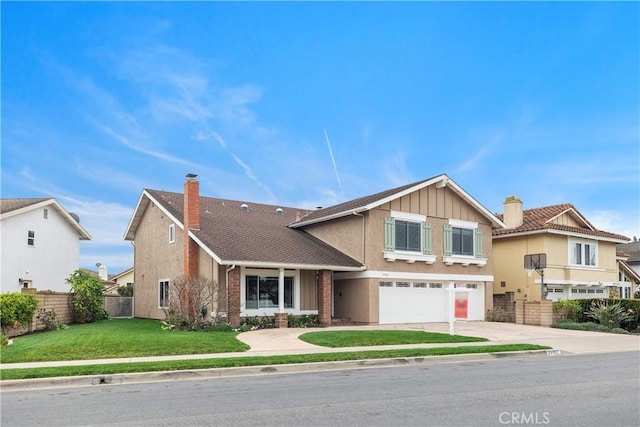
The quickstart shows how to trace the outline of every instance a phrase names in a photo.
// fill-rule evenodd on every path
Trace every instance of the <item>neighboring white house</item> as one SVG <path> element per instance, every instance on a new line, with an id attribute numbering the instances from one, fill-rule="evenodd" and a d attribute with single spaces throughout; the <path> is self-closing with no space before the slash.
<path id="1" fill-rule="evenodd" d="M 2 292 L 11 292 L 26 288 L 66 292 L 70 289 L 65 280 L 79 267 L 79 240 L 91 240 L 90 234 L 80 225 L 77 215 L 67 212 L 54 198 L 17 198 L 17 199 L 0 199 L 0 237 L 1 281 L 0 285 Z"/>

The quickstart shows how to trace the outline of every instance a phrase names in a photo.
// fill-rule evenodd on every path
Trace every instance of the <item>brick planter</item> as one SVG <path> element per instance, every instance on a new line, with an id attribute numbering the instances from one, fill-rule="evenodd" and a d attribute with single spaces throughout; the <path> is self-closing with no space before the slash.
<path id="1" fill-rule="evenodd" d="M 276 313 L 275 316 L 275 327 L 278 328 L 287 328 L 288 326 L 288 314 L 286 313 Z"/>

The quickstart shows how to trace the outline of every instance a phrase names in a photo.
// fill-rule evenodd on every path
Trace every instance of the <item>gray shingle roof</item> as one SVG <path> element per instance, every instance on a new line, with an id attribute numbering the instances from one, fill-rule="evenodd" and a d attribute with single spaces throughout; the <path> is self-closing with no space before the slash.
<path id="1" fill-rule="evenodd" d="M 199 240 L 223 261 L 234 262 L 244 262 L 343 267 L 350 269 L 358 269 L 364 267 L 359 262 L 302 230 L 292 229 L 287 225 L 295 221 L 297 215 L 305 210 L 288 207 L 227 200 L 200 196 L 200 230 L 192 231 Z M 182 223 L 184 206 L 183 194 L 154 190 L 145 190 L 155 201 L 163 206 L 173 216 Z M 249 206 L 248 211 L 242 211 L 241 206 L 244 202 Z M 275 211 L 279 208 L 283 209 L 281 215 Z"/>
<path id="2" fill-rule="evenodd" d="M 24 208 L 51 199 L 49 198 L 9 198 L 5 199 L 0 199 L 0 213 L 7 213 L 16 210 Z"/>

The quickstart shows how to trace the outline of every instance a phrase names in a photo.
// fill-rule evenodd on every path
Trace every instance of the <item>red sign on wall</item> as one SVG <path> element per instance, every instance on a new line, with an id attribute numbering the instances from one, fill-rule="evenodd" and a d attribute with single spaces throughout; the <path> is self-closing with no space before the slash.
<path id="1" fill-rule="evenodd" d="M 468 315 L 468 292 L 455 292 L 455 304 L 454 317 L 457 319 L 467 319 Z"/>

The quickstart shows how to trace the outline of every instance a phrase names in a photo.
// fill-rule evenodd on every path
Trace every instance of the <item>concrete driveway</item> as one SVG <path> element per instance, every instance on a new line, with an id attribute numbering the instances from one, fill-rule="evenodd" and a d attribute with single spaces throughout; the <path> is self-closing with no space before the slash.
<path id="1" fill-rule="evenodd" d="M 456 322 L 454 329 L 455 334 L 488 338 L 490 344 L 530 343 L 549 346 L 565 353 L 584 353 L 626 351 L 640 351 L 640 336 L 569 330 L 509 323 L 485 322 Z M 433 332 L 449 333 L 449 323 L 423 323 L 421 324 L 371 325 L 361 326 L 345 326 L 322 328 L 295 328 L 267 329 L 242 333 L 237 337 L 250 346 L 249 353 L 262 354 L 284 353 L 295 354 L 314 352 L 344 351 L 344 349 L 330 349 L 313 345 L 297 339 L 303 333 L 315 331 L 342 330 L 421 330 Z M 451 346 L 453 344 L 427 344 L 417 345 L 413 344 L 406 346 L 376 346 L 375 349 Z M 456 345 L 478 345 L 478 343 L 465 343 Z M 361 349 L 370 350 L 374 347 L 365 347 Z"/>

